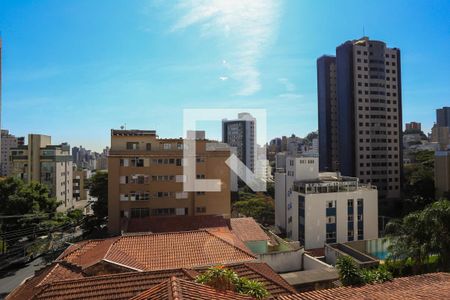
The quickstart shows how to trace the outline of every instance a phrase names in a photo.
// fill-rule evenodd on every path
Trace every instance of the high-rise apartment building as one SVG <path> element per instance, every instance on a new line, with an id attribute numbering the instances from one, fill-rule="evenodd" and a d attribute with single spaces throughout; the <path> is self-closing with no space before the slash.
<path id="1" fill-rule="evenodd" d="M 437 126 L 442 127 L 450 127 L 450 107 L 444 107 L 440 109 L 438 109 L 436 110 L 436 114 Z"/>
<path id="2" fill-rule="evenodd" d="M 384 42 L 364 37 L 358 40 L 348 41 L 337 47 L 335 61 L 331 58 L 319 58 L 318 63 L 319 117 L 320 152 L 326 152 L 320 157 L 326 159 L 321 166 L 321 170 L 334 170 L 334 165 L 344 175 L 358 177 L 361 183 L 370 183 L 378 187 L 378 191 L 382 206 L 391 202 L 387 199 L 399 199 L 401 194 L 402 164 L 402 103 L 400 50 L 396 48 L 388 48 Z M 337 73 L 335 82 L 330 78 L 334 78 L 333 72 Z M 337 134 L 333 134 L 332 129 L 337 127 Z M 336 90 L 335 98 L 331 91 Z M 337 161 L 333 162 L 333 157 L 337 157 Z M 332 104 L 336 102 L 336 109 Z M 332 139 L 337 136 L 337 141 Z"/>
<path id="3" fill-rule="evenodd" d="M 236 156 L 253 172 L 255 168 L 256 148 L 256 120 L 248 113 L 238 113 L 238 119 L 232 120 L 228 120 L 226 119 L 222 120 L 222 141 L 232 147 L 236 148 Z"/>
<path id="4" fill-rule="evenodd" d="M 11 149 L 24 144 L 24 137 L 15 137 L 14 135 L 10 134 L 8 130 L 1 130 L 1 140 L 0 163 L 0 176 L 6 177 L 11 176 L 12 172 L 12 166 L 10 158 L 10 151 Z"/>
<path id="5" fill-rule="evenodd" d="M 36 181 L 46 185 L 50 191 L 50 195 L 62 203 L 58 209 L 62 211 L 73 208 L 72 179 L 72 158 L 70 154 L 70 146 L 64 143 L 59 145 L 52 145 L 50 136 L 35 134 L 28 134 L 28 145 L 19 146 L 10 150 L 12 167 L 12 175 L 20 178 L 26 182 Z"/>
<path id="6" fill-rule="evenodd" d="M 318 118 L 319 124 L 319 169 L 322 171 L 333 171 L 338 169 L 338 145 L 337 138 L 338 134 L 337 109 L 336 80 L 336 58 L 333 56 L 325 56 L 320 57 L 317 61 L 318 100 L 318 110 L 319 114 Z"/>
<path id="7" fill-rule="evenodd" d="M 325 243 L 343 243 L 349 241 L 378 238 L 378 200 L 376 187 L 369 184 L 361 184 L 357 177 L 342 176 L 337 172 L 325 172 L 319 173 L 318 157 L 300 156 L 286 156 L 285 169 L 279 168 L 275 174 L 275 224 L 284 230 L 289 239 L 298 240 L 307 249 L 323 248 Z"/>
<path id="8" fill-rule="evenodd" d="M 160 139 L 154 130 L 111 130 L 111 146 L 109 150 L 108 163 L 108 228 L 111 234 L 117 234 L 121 232 L 121 222 L 136 218 L 144 218 L 154 216 L 180 216 L 219 215 L 229 218 L 231 213 L 230 200 L 230 171 L 225 162 L 230 157 L 230 149 L 226 144 L 209 141 L 205 139 L 196 139 L 196 152 L 195 163 L 197 179 L 216 179 L 221 181 L 221 190 L 217 192 L 184 192 L 183 187 L 186 177 L 183 172 L 183 166 L 188 163 L 183 156 L 183 139 Z"/>

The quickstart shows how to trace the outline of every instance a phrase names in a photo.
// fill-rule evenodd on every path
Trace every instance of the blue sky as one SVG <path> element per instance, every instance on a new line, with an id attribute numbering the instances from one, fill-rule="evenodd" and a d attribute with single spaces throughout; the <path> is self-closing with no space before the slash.
<path id="1" fill-rule="evenodd" d="M 369 38 L 387 41 L 388 46 L 400 48 L 402 52 L 403 108 L 404 121 L 421 121 L 426 131 L 430 129 L 435 119 L 435 109 L 450 104 L 450 0 L 338 1 L 213 0 L 209 1 L 93 0 L 41 0 L 37 1 L 15 0 L 0 0 L 0 27 L 3 39 L 3 98 L 2 127 L 10 129 L 15 135 L 25 135 L 31 132 L 52 135 L 54 143 L 63 141 L 97 150 L 109 144 L 109 131 L 126 123 L 127 128 L 154 129 L 163 137 L 182 136 L 182 113 L 184 108 L 267 108 L 268 137 L 296 134 L 302 136 L 317 128 L 316 58 L 324 54 L 334 54 L 336 46 L 347 40 L 361 37 L 364 29 Z M 217 137 L 220 123 L 209 124 L 212 137 Z"/>

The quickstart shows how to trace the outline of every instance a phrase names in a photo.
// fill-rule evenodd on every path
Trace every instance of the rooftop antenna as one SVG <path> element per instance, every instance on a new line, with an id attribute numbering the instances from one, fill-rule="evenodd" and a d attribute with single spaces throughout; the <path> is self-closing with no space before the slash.
<path id="1" fill-rule="evenodd" d="M 363 24 L 363 37 L 365 37 L 365 26 Z"/>

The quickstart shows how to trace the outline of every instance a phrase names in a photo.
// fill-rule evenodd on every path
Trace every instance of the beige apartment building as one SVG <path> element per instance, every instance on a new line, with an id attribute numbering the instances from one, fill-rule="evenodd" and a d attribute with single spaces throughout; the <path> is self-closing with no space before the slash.
<path id="1" fill-rule="evenodd" d="M 50 136 L 35 134 L 29 134 L 28 139 L 28 145 L 19 146 L 10 150 L 10 155 L 12 167 L 12 175 L 20 178 L 26 182 L 36 181 L 48 186 L 51 196 L 55 198 L 62 203 L 58 208 L 59 211 L 64 211 L 73 207 L 72 186 L 72 158 L 70 154 L 70 146 L 66 144 L 56 145 L 52 145 Z"/>
<path id="2" fill-rule="evenodd" d="M 10 134 L 8 130 L 3 130 L 2 128 L 1 132 L 0 163 L 0 176 L 5 177 L 11 176 L 12 172 L 12 166 L 9 155 L 10 155 L 10 149 L 18 147 L 19 145 L 23 145 L 24 141 L 24 137 L 17 137 L 11 134 Z"/>
<path id="3" fill-rule="evenodd" d="M 122 222 L 133 218 L 144 218 L 154 216 L 178 216 L 219 215 L 230 218 L 230 172 L 228 167 L 225 163 L 231 152 L 227 145 L 202 138 L 196 140 L 196 179 L 216 179 L 221 181 L 221 192 L 183 192 L 183 183 L 186 179 L 183 173 L 183 166 L 186 162 L 183 158 L 183 139 L 160 139 L 154 130 L 111 130 L 111 147 L 108 158 L 108 227 L 111 234 L 120 234 Z"/>

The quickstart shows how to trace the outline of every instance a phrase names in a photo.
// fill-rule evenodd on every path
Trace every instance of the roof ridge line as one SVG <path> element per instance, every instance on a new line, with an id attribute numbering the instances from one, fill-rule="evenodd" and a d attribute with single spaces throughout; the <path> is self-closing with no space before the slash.
<path id="1" fill-rule="evenodd" d="M 206 232 L 211 235 L 221 240 L 244 253 L 256 259 L 258 258 L 256 255 L 249 250 L 247 252 L 247 250 L 240 247 L 235 244 L 230 242 L 227 240 L 223 238 L 218 235 L 214 234 L 213 231 L 206 229 Z M 229 234 L 230 233 L 235 236 L 235 238 L 239 240 L 245 245 L 243 241 L 238 238 L 233 232 L 229 230 Z"/>
<path id="2" fill-rule="evenodd" d="M 105 253 L 102 260 L 106 258 L 111 250 L 112 246 L 122 238 L 122 236 L 118 236 L 120 237 L 113 237 L 110 239 L 117 239 L 113 242 L 112 242 L 108 248 L 108 249 Z"/>

